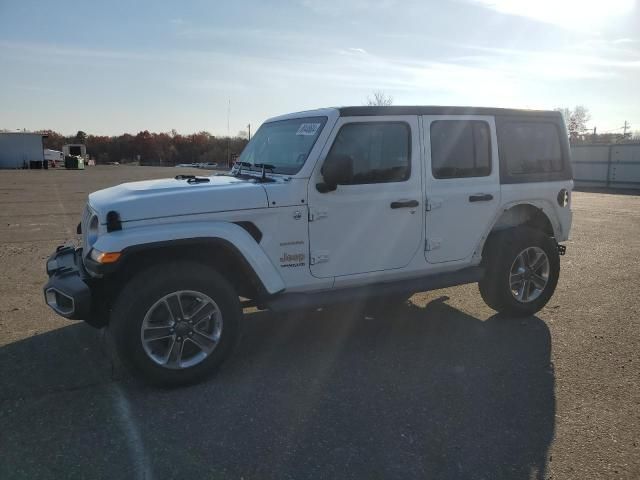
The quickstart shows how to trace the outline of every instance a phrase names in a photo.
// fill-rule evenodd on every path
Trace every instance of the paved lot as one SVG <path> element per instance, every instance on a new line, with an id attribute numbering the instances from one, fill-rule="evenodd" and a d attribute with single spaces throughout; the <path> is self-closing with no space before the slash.
<path id="1" fill-rule="evenodd" d="M 498 317 L 484 305 L 474 284 L 414 296 L 411 304 L 383 314 L 367 312 L 356 306 L 338 313 L 281 318 L 265 313 L 248 313 L 244 327 L 244 338 L 237 351 L 214 379 L 194 387 L 170 391 L 149 389 L 132 381 L 108 359 L 101 333 L 85 325 L 60 319 L 43 306 L 44 260 L 56 245 L 71 240 L 88 192 L 124 181 L 175 175 L 175 169 L 124 167 L 96 167 L 86 171 L 0 171 L 0 478 L 257 478 L 392 478 L 565 479 L 640 478 L 640 196 L 577 192 L 574 196 L 574 228 L 555 297 L 539 315 L 522 321 Z"/>

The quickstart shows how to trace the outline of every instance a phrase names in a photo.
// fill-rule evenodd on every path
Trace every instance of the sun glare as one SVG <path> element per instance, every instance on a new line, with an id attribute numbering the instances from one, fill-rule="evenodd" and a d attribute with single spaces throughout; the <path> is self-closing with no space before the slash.
<path id="1" fill-rule="evenodd" d="M 533 2 L 529 0 L 475 0 L 480 4 L 503 13 L 526 17 L 549 23 L 582 30 L 588 28 L 602 26 L 614 18 L 628 14 L 634 8 L 635 0 L 610 0 L 606 1 L 598 0 L 538 0 Z"/>

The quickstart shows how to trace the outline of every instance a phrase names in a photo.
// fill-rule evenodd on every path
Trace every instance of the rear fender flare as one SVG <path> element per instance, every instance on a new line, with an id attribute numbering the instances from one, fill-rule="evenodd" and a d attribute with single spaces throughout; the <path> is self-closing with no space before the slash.
<path id="1" fill-rule="evenodd" d="M 528 200 L 524 201 L 516 201 L 505 204 L 500 207 L 481 240 L 474 253 L 474 257 L 479 258 L 490 235 L 496 228 L 504 213 L 517 206 L 524 205 L 535 208 L 547 217 L 552 228 L 554 237 L 559 238 L 562 232 L 562 227 L 560 222 L 555 213 L 554 207 L 552 203 L 545 200 Z"/>

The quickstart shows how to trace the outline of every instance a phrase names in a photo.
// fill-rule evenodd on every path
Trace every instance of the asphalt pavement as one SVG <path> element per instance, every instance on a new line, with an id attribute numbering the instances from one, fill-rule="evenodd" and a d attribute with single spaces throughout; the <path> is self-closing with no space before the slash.
<path id="1" fill-rule="evenodd" d="M 640 478 L 640 298 L 640 195 L 576 192 L 573 197 L 574 225 L 556 294 L 539 315 L 522 320 L 499 316 L 483 304 L 475 284 L 415 295 L 408 304 L 375 312 L 356 304 L 323 312 L 282 316 L 249 310 L 243 322 L 243 341 L 215 377 L 199 385 L 173 390 L 152 389 L 130 379 L 110 354 L 102 331 L 58 317 L 43 304 L 41 286 L 45 282 L 44 261 L 57 244 L 71 241 L 88 192 L 128 180 L 173 176 L 177 169 L 117 166 L 74 171 L 0 171 L 0 383 L 0 478 L 98 478 L 365 479 L 563 479 Z"/>

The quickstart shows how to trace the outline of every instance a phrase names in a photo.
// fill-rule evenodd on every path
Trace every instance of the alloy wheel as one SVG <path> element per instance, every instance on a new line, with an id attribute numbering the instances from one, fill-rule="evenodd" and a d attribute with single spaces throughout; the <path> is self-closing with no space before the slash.
<path id="1" fill-rule="evenodd" d="M 549 280 L 550 266 L 549 260 L 545 252 L 540 247 L 528 247 L 518 254 L 511 267 L 509 279 L 510 290 L 514 298 L 519 302 L 526 303 L 536 300 L 543 292 Z"/>
<path id="2" fill-rule="evenodd" d="M 206 295 L 200 292 L 188 290 L 182 290 L 165 295 L 153 304 L 147 312 L 142 323 L 140 335 L 144 351 L 152 361 L 161 366 L 170 369 L 182 369 L 192 367 L 202 362 L 214 351 L 220 341 L 223 325 L 222 314 L 216 302 Z"/>

